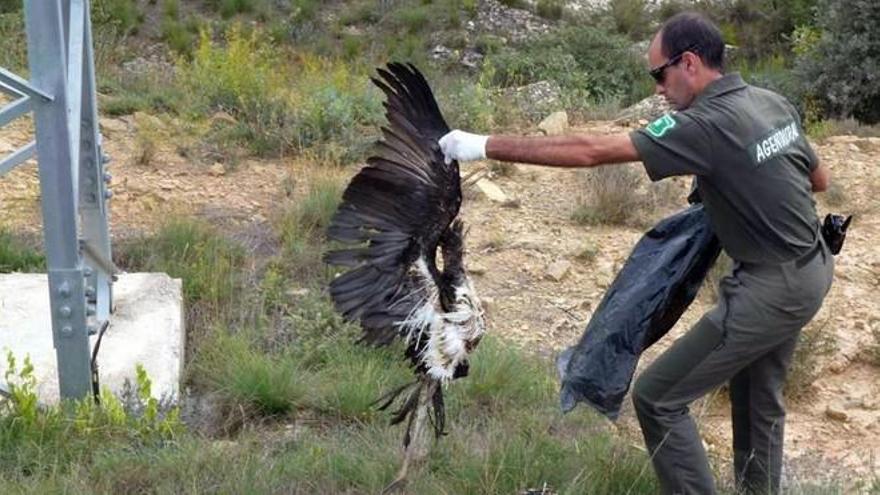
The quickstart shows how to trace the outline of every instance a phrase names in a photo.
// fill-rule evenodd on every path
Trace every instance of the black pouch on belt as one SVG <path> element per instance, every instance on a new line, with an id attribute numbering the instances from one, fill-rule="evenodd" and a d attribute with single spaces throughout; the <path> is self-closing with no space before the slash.
<path id="1" fill-rule="evenodd" d="M 847 229 L 852 219 L 852 215 L 845 217 L 843 215 L 827 214 L 822 225 L 821 233 L 832 254 L 836 255 L 841 251 L 845 238 Z"/>

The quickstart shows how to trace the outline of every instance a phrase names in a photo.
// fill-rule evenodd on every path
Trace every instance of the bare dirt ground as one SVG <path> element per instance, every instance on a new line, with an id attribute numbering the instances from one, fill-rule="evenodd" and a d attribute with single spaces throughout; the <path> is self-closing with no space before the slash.
<path id="1" fill-rule="evenodd" d="M 469 192 L 464 214 L 469 227 L 469 264 L 478 289 L 487 302 L 492 331 L 517 344 L 550 356 L 575 343 L 611 281 L 642 233 L 642 229 L 604 226 L 584 227 L 569 219 L 583 185 L 580 172 L 517 165 L 513 174 L 490 178 L 508 197 L 506 202 L 496 202 L 483 195 Z M 829 208 L 823 195 L 817 196 L 820 216 L 829 211 L 857 214 L 843 253 L 836 258 L 836 280 L 829 296 L 809 330 L 826 333 L 835 345 L 832 353 L 819 357 L 818 377 L 798 401 L 790 403 L 786 432 L 786 476 L 799 482 L 832 478 L 869 478 L 880 474 L 880 368 L 870 363 L 864 350 L 877 345 L 873 332 L 880 332 L 880 219 L 880 167 L 880 138 L 837 136 L 815 146 L 819 155 L 830 167 L 843 198 L 841 206 Z M 313 170 L 299 160 L 244 161 L 233 170 L 181 157 L 178 137 L 160 134 L 149 162 L 135 159 L 140 154 L 135 137 L 140 126 L 165 127 L 163 123 L 145 115 L 101 120 L 106 150 L 113 158 L 112 229 L 115 235 L 152 229 L 172 215 L 194 214 L 231 227 L 265 223 L 280 202 L 292 195 L 294 201 Z M 0 225 L 38 233 L 40 227 L 39 196 L 36 166 L 29 162 L 0 180 Z M 719 396 L 694 407 L 710 454 L 725 473 L 730 455 L 730 430 L 726 400 Z M 654 357 L 710 307 L 711 299 L 702 293 L 674 329 L 642 358 L 642 366 Z M 18 123 L 0 132 L 0 156 L 28 141 L 28 123 Z M 632 410 L 628 404 L 616 426 L 636 447 L 642 444 Z M 610 123 L 595 123 L 582 131 L 611 132 L 623 130 Z M 681 180 L 670 186 L 683 206 L 687 183 Z M 654 213 L 654 220 L 674 211 L 672 207 Z M 468 167 L 486 168 L 486 163 Z"/>

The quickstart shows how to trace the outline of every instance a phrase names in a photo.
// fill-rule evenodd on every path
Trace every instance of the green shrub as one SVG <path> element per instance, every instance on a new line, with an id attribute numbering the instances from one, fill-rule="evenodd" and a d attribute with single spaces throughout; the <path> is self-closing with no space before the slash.
<path id="1" fill-rule="evenodd" d="M 755 86 L 766 88 L 783 96 L 794 105 L 800 114 L 809 120 L 808 106 L 805 97 L 805 88 L 804 83 L 792 69 L 786 55 L 779 54 L 765 57 L 755 61 L 751 61 L 745 58 L 740 59 L 732 65 L 731 70 L 740 72 L 746 81 Z"/>
<path id="2" fill-rule="evenodd" d="M 161 35 L 163 40 L 173 51 L 181 55 L 187 56 L 191 55 L 192 50 L 198 35 L 200 26 L 197 18 L 193 16 L 184 21 L 181 18 L 179 0 L 163 0 L 162 9 L 162 18 L 160 26 Z"/>
<path id="3" fill-rule="evenodd" d="M 0 228 L 0 273 L 21 272 L 43 272 L 46 268 L 46 261 L 44 255 L 37 250 L 31 247 L 18 236 L 3 228 Z"/>
<path id="4" fill-rule="evenodd" d="M 472 82 L 464 80 L 455 82 L 438 90 L 437 98 L 446 119 L 452 126 L 471 129 L 477 132 L 488 132 L 494 126 L 495 100 L 494 96 L 482 81 Z"/>
<path id="5" fill-rule="evenodd" d="M 23 4 L 23 0 L 0 0 L 0 14 L 4 14 L 16 12 L 20 11 Z"/>
<path id="6" fill-rule="evenodd" d="M 0 67 L 15 71 L 20 71 L 27 67 L 27 48 L 23 13 L 20 11 L 4 11 L 0 6 Z"/>
<path id="7" fill-rule="evenodd" d="M 633 51 L 628 40 L 598 28 L 579 26 L 565 28 L 524 45 L 507 47 L 492 59 L 494 68 L 493 83 L 504 87 L 524 85 L 544 80 L 555 80 L 570 96 L 572 101 L 580 101 L 585 104 L 616 99 L 631 102 L 644 97 L 646 78 L 644 64 Z"/>
<path id="8" fill-rule="evenodd" d="M 650 21 L 650 17 L 648 9 L 649 5 L 647 0 L 611 0 L 606 7 L 607 13 L 610 17 L 618 33 L 627 36 L 631 39 L 636 40 L 641 40 L 653 34 L 655 26 Z"/>
<path id="9" fill-rule="evenodd" d="M 200 352 L 196 360 L 197 380 L 220 393 L 223 399 L 232 407 L 246 406 L 255 413 L 266 415 L 285 414 L 305 404 L 310 388 L 311 375 L 294 359 L 282 354 L 278 355 L 267 354 L 254 346 L 255 336 L 247 332 L 230 335 L 224 334 L 221 330 Z"/>
<path id="10" fill-rule="evenodd" d="M 230 113 L 237 120 L 232 129 L 219 129 L 218 137 L 246 144 L 259 155 L 281 155 L 290 150 L 301 152 L 311 147 L 336 141 L 350 150 L 353 155 L 359 154 L 366 142 L 360 127 L 377 121 L 381 113 L 381 104 L 376 92 L 370 88 L 366 72 L 363 68 L 328 59 L 302 54 L 290 65 L 258 30 L 246 35 L 237 24 L 226 33 L 226 45 L 215 43 L 204 32 L 191 61 L 179 60 L 181 83 L 192 95 L 191 113 L 206 116 L 220 110 Z M 286 66 L 294 66 L 295 70 L 278 70 Z"/>
<path id="11" fill-rule="evenodd" d="M 539 16 L 553 20 L 557 20 L 562 18 L 564 8 L 563 7 L 563 3 L 559 0 L 539 0 L 536 5 L 536 12 Z"/>
<path id="12" fill-rule="evenodd" d="M 821 104 L 823 116 L 852 117 L 867 123 L 880 123 L 880 78 L 876 77 L 876 71 L 880 63 L 880 4 L 870 0 L 820 0 L 817 9 L 823 14 L 817 17 L 817 24 L 822 32 L 820 39 L 798 59 L 798 74 L 806 83 L 808 93 Z"/>
<path id="13" fill-rule="evenodd" d="M 7 355 L 7 367 L 5 379 L 9 386 L 10 396 L 8 400 L 0 400 L 0 482 L 8 480 L 32 480 L 36 477 L 57 476 L 68 472 L 80 462 L 89 463 L 93 450 L 113 445 L 148 446 L 164 445 L 183 432 L 177 408 L 164 409 L 160 407 L 159 401 L 151 396 L 151 383 L 142 367 L 137 366 L 136 390 L 131 404 L 125 404 L 106 389 L 101 392 L 99 406 L 91 396 L 78 401 L 68 401 L 55 405 L 46 406 L 38 403 L 33 366 L 27 356 L 19 369 L 17 361 L 10 351 Z"/>
<path id="14" fill-rule="evenodd" d="M 228 241 L 212 228 L 199 222 L 175 219 L 166 224 L 154 235 L 133 239 L 119 243 L 116 252 L 118 265 L 132 271 L 164 272 L 173 277 L 182 279 L 184 297 L 188 306 L 197 303 L 207 304 L 212 310 L 226 309 L 229 303 L 240 296 L 241 272 L 244 260 L 244 252 L 240 247 Z"/>
<path id="15" fill-rule="evenodd" d="M 91 4 L 91 14 L 93 24 L 97 27 L 107 27 L 111 28 L 119 35 L 125 36 L 136 32 L 141 23 L 143 22 L 144 16 L 137 4 L 136 0 L 94 0 Z"/>
<path id="16" fill-rule="evenodd" d="M 246 13 L 251 13 L 257 11 L 261 4 L 260 0 L 210 0 L 206 3 L 210 6 L 224 18 L 229 18 L 237 14 Z"/>

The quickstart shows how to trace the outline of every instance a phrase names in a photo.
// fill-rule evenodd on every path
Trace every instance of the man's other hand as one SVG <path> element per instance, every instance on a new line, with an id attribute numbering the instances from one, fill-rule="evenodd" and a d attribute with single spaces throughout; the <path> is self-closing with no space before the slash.
<path id="1" fill-rule="evenodd" d="M 486 158 L 486 145 L 489 136 L 469 133 L 456 129 L 441 137 L 439 141 L 440 148 L 444 155 L 446 164 L 450 164 L 453 160 L 462 161 L 480 160 Z"/>

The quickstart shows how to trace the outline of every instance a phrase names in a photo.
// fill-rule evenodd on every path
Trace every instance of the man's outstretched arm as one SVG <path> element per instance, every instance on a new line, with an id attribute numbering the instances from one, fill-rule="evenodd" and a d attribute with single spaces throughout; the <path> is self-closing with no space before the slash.
<path id="1" fill-rule="evenodd" d="M 503 161 L 562 167 L 589 167 L 604 164 L 638 161 L 639 155 L 628 134 L 600 135 L 575 134 L 560 136 L 534 137 L 492 136 L 482 136 L 455 130 L 440 138 L 440 146 L 447 159 L 463 161 L 488 158 Z"/>

